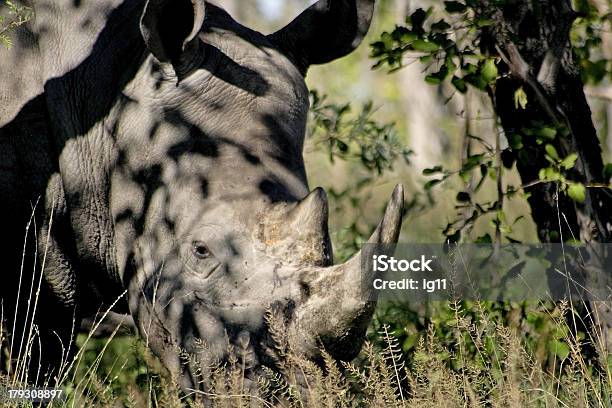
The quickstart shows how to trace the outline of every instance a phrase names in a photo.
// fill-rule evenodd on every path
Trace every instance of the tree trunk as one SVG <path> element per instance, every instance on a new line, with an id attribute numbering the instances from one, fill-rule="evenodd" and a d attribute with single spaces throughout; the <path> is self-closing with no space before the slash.
<path id="1" fill-rule="evenodd" d="M 579 70 L 574 61 L 569 35 L 572 24 L 578 16 L 572 9 L 570 0 L 508 0 L 503 6 L 486 0 L 480 0 L 476 13 L 491 20 L 492 24 L 484 29 L 480 44 L 484 51 L 499 56 L 507 66 L 508 75 L 498 80 L 491 95 L 507 138 L 520 136 L 523 147 L 515 150 L 518 170 L 524 184 L 537 182 L 540 169 L 549 167 L 543 146 L 536 142 L 536 138 L 525 135 L 525 129 L 545 125 L 559 130 L 555 139 L 550 141 L 562 158 L 574 152 L 579 156 L 575 167 L 569 171 L 568 178 L 588 186 L 584 202 L 576 202 L 560 191 L 556 183 L 539 183 L 525 189 L 531 195 L 528 199 L 541 241 L 553 243 L 575 238 L 587 244 L 585 263 L 589 272 L 587 287 L 594 288 L 609 284 L 610 271 L 605 271 L 600 261 L 602 247 L 591 243 L 610 243 L 612 236 L 612 197 L 610 189 L 592 186 L 608 184 L 608 180 L 604 180 L 602 152 L 585 95 Z M 601 348 L 612 350 L 612 311 L 610 302 L 591 302 L 590 308 L 594 318 L 590 325 L 591 331 Z M 523 88 L 529 98 L 526 108 L 516 107 L 514 95 L 519 87 Z"/>

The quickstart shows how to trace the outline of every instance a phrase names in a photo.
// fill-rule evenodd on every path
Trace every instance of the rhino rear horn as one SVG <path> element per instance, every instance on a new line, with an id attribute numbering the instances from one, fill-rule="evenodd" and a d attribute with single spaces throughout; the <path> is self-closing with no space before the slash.
<path id="1" fill-rule="evenodd" d="M 152 54 L 161 62 L 170 62 L 175 68 L 180 70 L 181 66 L 187 64 L 192 55 L 186 54 L 200 52 L 197 48 L 197 36 L 201 29 L 204 21 L 206 6 L 204 0 L 148 0 L 141 18 L 140 27 L 145 44 Z"/>
<path id="2" fill-rule="evenodd" d="M 312 192 L 299 202 L 288 212 L 287 217 L 288 234 L 295 240 L 305 245 L 313 254 L 310 258 L 317 266 L 327 266 L 332 264 L 333 258 L 328 229 L 328 219 L 329 213 L 327 196 L 325 192 L 321 187 L 316 187 Z"/>
<path id="3" fill-rule="evenodd" d="M 270 40 L 305 74 L 309 66 L 315 64 L 323 64 L 345 56 L 358 47 L 367 33 L 370 26 L 373 14 L 375 0 L 320 0 L 301 14 L 285 27 L 269 36 Z"/>

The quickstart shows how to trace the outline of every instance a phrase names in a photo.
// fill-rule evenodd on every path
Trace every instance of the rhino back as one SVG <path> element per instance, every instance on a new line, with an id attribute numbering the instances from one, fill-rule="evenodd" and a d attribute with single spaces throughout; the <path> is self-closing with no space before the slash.
<path id="1" fill-rule="evenodd" d="M 39 36 L 35 21 L 31 19 L 28 23 L 20 26 L 9 34 L 13 44 L 10 48 L 0 47 L 0 128 L 14 119 L 27 102 L 43 92 L 43 73 L 38 43 Z M 33 7 L 29 0 L 18 0 L 13 2 L 18 6 Z M 3 1 L 0 5 L 0 14 L 7 15 L 7 6 Z"/>
<path id="2" fill-rule="evenodd" d="M 57 311 L 57 307 L 71 309 L 80 301 L 81 311 L 96 310 L 107 296 L 111 297 L 123 289 L 117 279 L 109 276 L 108 269 L 98 268 L 98 262 L 87 263 L 89 259 L 78 253 L 78 243 L 83 242 L 82 229 L 101 237 L 112 237 L 112 232 L 86 226 L 75 229 L 73 213 L 79 218 L 80 194 L 72 203 L 68 202 L 64 185 L 74 179 L 75 171 L 95 178 L 97 174 L 84 166 L 62 166 L 62 159 L 71 163 L 93 162 L 86 151 L 71 155 L 76 149 L 65 149 L 67 129 L 76 140 L 81 130 L 66 125 L 78 123 L 69 119 L 81 116 L 79 110 L 69 108 L 75 97 L 66 98 L 64 93 L 70 88 L 79 93 L 86 78 L 79 76 L 78 68 L 83 59 L 87 58 L 107 15 L 112 10 L 113 4 L 101 2 L 82 2 L 83 10 L 68 12 L 68 2 L 75 9 L 80 2 L 36 1 L 35 18 L 12 33 L 14 45 L 9 50 L 0 49 L 0 71 L 6 74 L 0 80 L 0 209 L 3 221 L 3 233 L 10 237 L 11 244 L 2 248 L 3 268 L 2 275 L 6 278 L 2 297 L 10 304 L 9 298 L 15 301 L 20 268 L 29 274 L 36 273 L 33 255 L 37 249 L 31 244 L 38 235 L 38 253 L 46 257 L 43 285 L 44 308 Z M 97 215 L 105 211 L 99 201 L 97 206 L 88 205 L 87 213 Z M 27 245 L 27 256 L 25 267 L 20 267 L 25 238 Z M 106 258 L 115 259 L 109 243 Z M 102 151 L 96 148 L 91 154 L 96 157 Z M 63 314 L 72 320 L 73 312 Z M 25 231 L 29 224 L 29 234 L 26 240 Z M 91 189 L 95 195 L 99 189 Z M 87 190 L 80 185 L 80 191 Z"/>

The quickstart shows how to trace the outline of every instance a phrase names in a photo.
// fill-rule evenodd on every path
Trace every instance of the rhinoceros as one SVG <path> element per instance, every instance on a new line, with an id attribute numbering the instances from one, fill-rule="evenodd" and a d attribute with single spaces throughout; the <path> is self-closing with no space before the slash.
<path id="1" fill-rule="evenodd" d="M 343 264 L 334 265 L 328 229 L 328 204 L 323 188 L 309 189 L 302 153 L 309 102 L 304 78 L 310 65 L 326 63 L 351 53 L 361 42 L 369 27 L 375 0 L 319 0 L 282 29 L 266 36 L 237 23 L 224 9 L 202 0 L 37 0 L 32 6 L 36 17 L 16 35 L 15 45 L 0 65 L 3 71 L 0 86 L 0 165 L 2 226 L 6 244 L 2 248 L 2 306 L 13 360 L 28 349 L 39 378 L 55 374 L 66 357 L 80 318 L 108 308 L 132 315 L 141 337 L 186 390 L 197 386 L 192 369 L 180 359 L 186 353 L 207 362 L 224 360 L 230 342 L 248 348 L 247 374 L 276 364 L 265 316 L 271 309 L 283 316 L 298 353 L 316 360 L 322 346 L 336 359 L 352 359 L 359 350 L 374 307 L 367 275 L 362 275 L 359 253 Z M 398 185 L 370 242 L 387 244 L 397 242 L 401 223 L 404 190 Z M 37 333 L 29 349 L 24 339 L 32 329 Z"/>

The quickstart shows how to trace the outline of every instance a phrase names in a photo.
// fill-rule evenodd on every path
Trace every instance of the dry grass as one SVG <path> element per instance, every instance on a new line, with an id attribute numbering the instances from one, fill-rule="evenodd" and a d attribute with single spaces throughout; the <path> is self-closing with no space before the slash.
<path id="1" fill-rule="evenodd" d="M 117 390 L 117 375 L 113 376 L 99 365 L 113 341 L 112 337 L 106 340 L 93 360 L 83 367 L 83 345 L 71 361 L 72 367 L 65 367 L 70 374 L 59 378 L 60 384 L 68 393 L 68 400 L 54 406 L 89 407 L 169 407 L 196 406 L 237 408 L 252 407 L 533 407 L 611 407 L 610 359 L 599 358 L 599 363 L 586 360 L 582 353 L 585 345 L 569 334 L 565 340 L 570 347 L 570 353 L 552 367 L 542 364 L 525 344 L 519 331 L 491 321 L 482 307 L 479 321 L 467 318 L 460 304 L 451 304 L 457 318 L 453 328 L 454 338 L 463 340 L 444 345 L 437 338 L 434 323 L 419 341 L 409 361 L 385 325 L 378 335 L 378 344 L 366 343 L 359 358 L 349 363 L 335 361 L 325 350 L 321 350 L 321 361 L 317 364 L 295 353 L 290 340 L 286 335 L 283 321 L 270 313 L 267 320 L 279 357 L 277 370 L 265 369 L 257 379 L 246 378 L 243 357 L 244 350 L 228 345 L 229 359 L 207 367 L 198 367 L 202 378 L 201 389 L 186 397 L 141 345 L 127 353 L 140 353 L 146 368 L 145 381 L 121 384 L 122 389 Z M 561 302 L 554 314 L 557 325 L 566 325 L 567 304 Z M 127 363 L 119 356 L 114 358 L 119 373 Z M 15 385 L 10 377 L 2 376 L 2 384 Z M 475 346 L 470 351 L 464 350 L 466 343 Z"/>

